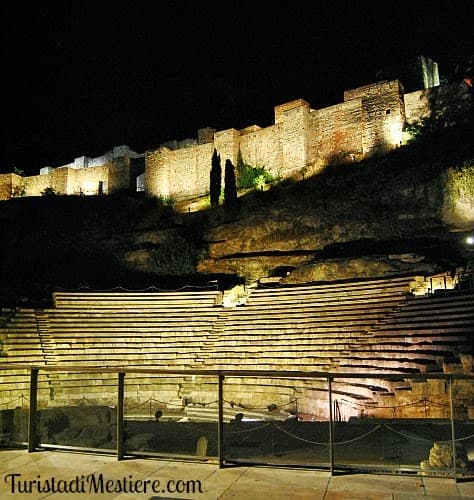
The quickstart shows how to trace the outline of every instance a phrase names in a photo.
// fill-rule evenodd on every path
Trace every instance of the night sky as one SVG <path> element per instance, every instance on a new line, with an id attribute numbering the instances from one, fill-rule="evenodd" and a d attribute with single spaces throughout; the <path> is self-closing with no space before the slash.
<path id="1" fill-rule="evenodd" d="M 98 156 L 118 145 L 126 144 L 138 152 L 153 149 L 168 140 L 196 137 L 197 129 L 208 126 L 218 129 L 239 128 L 253 124 L 268 126 L 273 122 L 273 106 L 298 98 L 304 98 L 316 109 L 343 101 L 344 90 L 376 81 L 376 71 L 422 54 L 439 62 L 441 75 L 447 73 L 474 52 L 472 24 L 474 1 L 408 2 L 324 2 L 284 2 L 281 8 L 275 2 L 228 1 L 215 3 L 198 2 L 134 1 L 126 4 L 82 1 L 2 2 L 2 80 L 3 86 L 2 118 L 4 129 L 0 161 L 0 172 L 10 172 L 15 166 L 28 174 L 38 173 L 41 167 L 62 165 L 81 155 Z"/>

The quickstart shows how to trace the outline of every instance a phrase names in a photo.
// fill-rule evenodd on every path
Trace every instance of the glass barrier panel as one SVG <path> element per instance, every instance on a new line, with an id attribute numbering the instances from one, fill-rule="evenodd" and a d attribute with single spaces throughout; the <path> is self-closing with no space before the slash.
<path id="1" fill-rule="evenodd" d="M 29 389 L 30 375 L 28 370 L 8 369 L 2 369 L 0 372 L 0 448 L 22 448 L 26 447 L 28 436 Z"/>
<path id="2" fill-rule="evenodd" d="M 329 462 L 328 386 L 326 379 L 310 379 L 270 377 L 261 378 L 245 377 L 225 377 L 224 385 L 224 461 L 231 463 L 256 463 L 280 465 L 296 465 L 322 467 L 327 467 Z"/>
<path id="3" fill-rule="evenodd" d="M 127 373 L 125 377 L 124 398 L 124 453 L 131 454 L 192 457 L 201 459 L 216 458 L 218 454 L 217 447 L 218 400 L 217 377 L 169 375 L 157 375 L 142 373 Z"/>
<path id="4" fill-rule="evenodd" d="M 456 474 L 457 478 L 470 480 L 474 479 L 474 379 L 453 380 L 452 391 L 453 410 L 454 418 L 453 422 L 454 428 L 456 463 Z"/>
<path id="5" fill-rule="evenodd" d="M 391 380 L 380 377 L 359 379 L 335 379 L 333 390 L 334 426 L 334 450 L 335 464 L 337 468 L 356 469 L 379 472 L 417 474 L 429 476 L 452 475 L 452 464 L 445 460 L 445 452 L 451 445 L 451 426 L 449 400 L 449 389 L 447 380 L 429 378 L 417 379 L 403 378 Z M 339 412 L 340 405 L 344 405 L 344 410 Z"/>
<path id="6" fill-rule="evenodd" d="M 65 372 L 40 370 L 38 378 L 38 397 L 37 436 L 39 446 L 84 448 L 90 450 L 94 449 L 113 452 L 116 448 L 116 411 L 117 375 L 112 373 Z"/>

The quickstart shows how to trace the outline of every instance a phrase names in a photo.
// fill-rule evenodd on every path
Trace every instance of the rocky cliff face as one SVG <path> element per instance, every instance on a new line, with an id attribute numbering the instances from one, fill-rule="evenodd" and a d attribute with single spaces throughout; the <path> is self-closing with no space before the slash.
<path id="1" fill-rule="evenodd" d="M 462 235 L 474 230 L 474 135 L 469 130 L 411 148 L 402 148 L 387 156 L 358 164 L 334 167 L 314 177 L 281 183 L 263 191 L 251 192 L 241 197 L 239 210 L 230 213 L 222 207 L 188 213 L 187 209 L 179 213 L 159 200 L 127 195 L 100 197 L 46 197 L 18 199 L 0 202 L 0 221 L 2 232 L 0 251 L 0 300 L 3 304 L 12 296 L 40 293 L 49 297 L 53 287 L 144 288 L 150 285 L 177 288 L 183 284 L 213 279 L 214 275 L 231 276 L 250 282 L 267 276 L 280 276 L 289 282 L 298 282 L 373 276 L 413 271 L 427 273 L 467 265 L 473 254 L 460 246 Z"/>
<path id="2" fill-rule="evenodd" d="M 453 240 L 451 231 L 466 231 L 474 226 L 474 164 L 470 162 L 446 169 L 439 169 L 437 165 L 426 166 L 414 171 L 403 164 L 395 164 L 385 159 L 368 165 L 333 171 L 292 185 L 280 186 L 242 199 L 242 207 L 237 218 L 210 228 L 205 235 L 209 248 L 208 256 L 198 263 L 199 272 L 234 272 L 250 280 L 276 273 L 279 268 L 296 268 L 288 279 L 304 281 L 372 276 L 414 270 L 425 272 L 437 271 L 443 264 L 440 252 L 456 266 L 456 250 L 449 248 Z M 397 254 L 414 254 L 412 258 L 396 258 Z"/>

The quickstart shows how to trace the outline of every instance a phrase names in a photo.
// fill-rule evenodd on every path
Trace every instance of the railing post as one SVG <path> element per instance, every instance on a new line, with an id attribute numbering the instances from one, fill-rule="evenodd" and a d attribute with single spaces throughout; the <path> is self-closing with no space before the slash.
<path id="1" fill-rule="evenodd" d="M 223 468 L 224 464 L 224 423 L 223 400 L 223 387 L 224 375 L 220 374 L 218 376 L 218 458 L 219 468 Z"/>
<path id="2" fill-rule="evenodd" d="M 334 437 L 333 418 L 333 414 L 332 391 L 332 378 L 328 377 L 328 391 L 329 403 L 328 401 L 329 407 L 329 457 L 330 475 L 333 476 L 334 474 Z"/>
<path id="3" fill-rule="evenodd" d="M 117 406 L 117 412 L 116 416 L 117 422 L 117 460 L 122 460 L 124 456 L 124 395 L 124 383 L 125 373 L 121 372 L 118 375 L 118 383 Z"/>
<path id="4" fill-rule="evenodd" d="M 456 482 L 457 479 L 456 463 L 457 459 L 456 452 L 455 435 L 454 414 L 453 391 L 453 380 L 450 376 L 449 381 L 449 388 L 450 410 L 451 436 L 452 446 L 453 473 L 453 477 Z"/>
<path id="5" fill-rule="evenodd" d="M 29 398 L 30 402 L 29 409 L 28 434 L 28 452 L 34 452 L 36 448 L 37 438 L 37 428 L 36 424 L 37 416 L 37 396 L 38 374 L 39 368 L 32 368 L 30 372 L 30 385 Z"/>

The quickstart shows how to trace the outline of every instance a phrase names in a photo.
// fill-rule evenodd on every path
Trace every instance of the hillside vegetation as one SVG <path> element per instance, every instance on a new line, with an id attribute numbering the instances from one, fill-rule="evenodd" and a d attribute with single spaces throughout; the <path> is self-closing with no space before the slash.
<path id="1" fill-rule="evenodd" d="M 321 280 L 387 274 L 416 269 L 423 273 L 469 266 L 472 253 L 462 244 L 463 236 L 473 229 L 472 215 L 474 195 L 474 138 L 471 127 L 459 126 L 419 136 L 416 141 L 385 156 L 354 164 L 328 168 L 321 174 L 305 180 L 288 180 L 262 191 L 253 191 L 239 198 L 240 206 L 232 211 L 220 206 L 193 213 L 179 213 L 162 200 L 124 193 L 97 197 L 48 196 L 8 200 L 0 203 L 0 219 L 2 238 L 0 266 L 0 300 L 3 305 L 29 300 L 41 301 L 50 297 L 51 291 L 58 287 L 124 288 L 139 289 L 151 286 L 176 289 L 185 285 L 203 286 L 218 278 L 221 286 L 244 280 L 248 281 L 281 273 L 287 281 Z"/>

